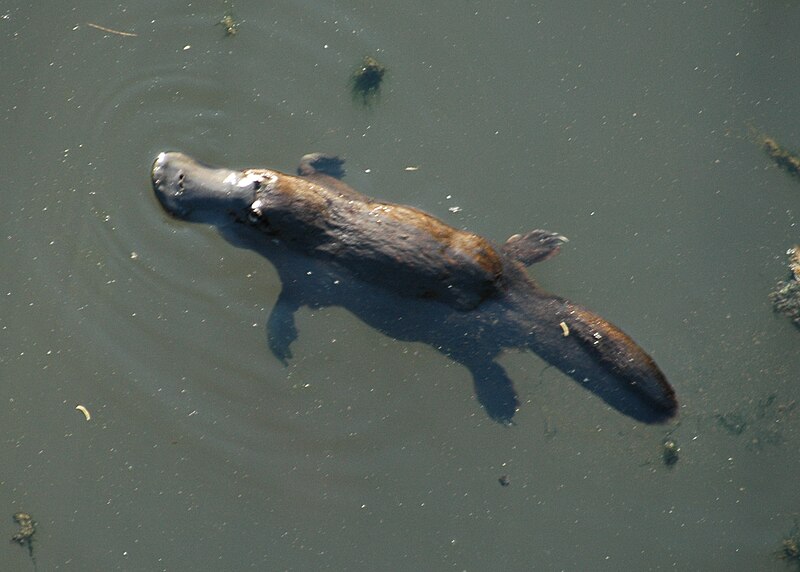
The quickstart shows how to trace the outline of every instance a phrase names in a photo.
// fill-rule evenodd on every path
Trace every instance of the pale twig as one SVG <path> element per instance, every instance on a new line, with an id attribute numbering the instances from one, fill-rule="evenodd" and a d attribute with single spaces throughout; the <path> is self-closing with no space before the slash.
<path id="1" fill-rule="evenodd" d="M 121 36 L 130 37 L 137 37 L 139 34 L 133 33 L 116 30 L 95 24 L 96 23 L 87 22 L 86 25 L 93 28 L 109 33 Z"/>

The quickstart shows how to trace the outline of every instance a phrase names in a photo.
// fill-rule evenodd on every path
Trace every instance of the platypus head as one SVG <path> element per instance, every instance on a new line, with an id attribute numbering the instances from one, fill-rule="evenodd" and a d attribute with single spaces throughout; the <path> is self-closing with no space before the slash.
<path id="1" fill-rule="evenodd" d="M 258 191 L 269 182 L 271 177 L 269 171 L 234 171 L 222 168 L 214 168 L 201 163 L 184 154 L 176 152 L 165 152 L 159 154 L 153 164 L 151 175 L 154 191 L 163 208 L 173 216 L 183 220 L 213 224 L 220 226 L 232 222 L 253 223 L 255 215 L 259 214 L 257 198 Z"/>

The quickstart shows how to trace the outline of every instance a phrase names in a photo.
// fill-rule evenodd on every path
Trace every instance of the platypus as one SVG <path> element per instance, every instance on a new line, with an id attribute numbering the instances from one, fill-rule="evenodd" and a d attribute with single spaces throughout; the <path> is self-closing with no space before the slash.
<path id="1" fill-rule="evenodd" d="M 542 229 L 513 235 L 500 247 L 479 235 L 455 228 L 416 208 L 371 199 L 343 183 L 343 159 L 318 152 L 304 156 L 295 176 L 270 169 L 233 170 L 208 166 L 179 152 L 160 153 L 152 166 L 152 185 L 163 208 L 175 218 L 215 225 L 229 242 L 258 251 L 275 265 L 283 287 L 267 323 L 267 341 L 274 355 L 285 364 L 293 357 L 289 345 L 298 336 L 293 315 L 299 307 L 341 306 L 393 338 L 424 342 L 471 370 L 478 399 L 492 419 L 510 424 L 519 404 L 515 389 L 496 358 L 507 349 L 531 350 L 626 415 L 647 422 L 665 422 L 677 413 L 676 393 L 652 358 L 619 328 L 578 304 L 544 291 L 528 274 L 526 267 L 556 254 L 567 238 Z"/>

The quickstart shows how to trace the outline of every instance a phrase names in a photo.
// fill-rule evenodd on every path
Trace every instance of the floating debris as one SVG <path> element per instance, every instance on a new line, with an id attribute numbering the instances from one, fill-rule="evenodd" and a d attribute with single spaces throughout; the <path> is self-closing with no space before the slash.
<path id="1" fill-rule="evenodd" d="M 35 533 L 35 524 L 32 517 L 29 513 L 22 512 L 18 512 L 13 515 L 14 520 L 20 527 L 19 531 L 16 534 L 12 536 L 12 542 L 16 542 L 23 546 L 27 546 L 30 557 L 34 564 L 34 568 L 36 568 L 36 563 L 33 552 L 33 536 Z"/>
<path id="2" fill-rule="evenodd" d="M 91 415 L 87 408 L 85 406 L 81 405 L 76 405 L 75 409 L 81 412 L 84 416 L 87 422 L 91 420 Z"/>
<path id="3" fill-rule="evenodd" d="M 235 20 L 231 11 L 226 11 L 222 19 L 217 22 L 217 25 L 221 25 L 224 27 L 226 36 L 234 36 L 238 31 L 238 24 Z"/>
<path id="4" fill-rule="evenodd" d="M 138 34 L 130 32 L 126 32 L 102 26 L 91 22 L 87 22 L 86 25 L 92 28 L 105 32 L 125 37 L 138 37 Z"/>
<path id="5" fill-rule="evenodd" d="M 366 56 L 361 65 L 354 73 L 351 79 L 351 88 L 354 99 L 361 99 L 363 104 L 368 105 L 379 95 L 381 85 L 386 68 L 382 65 L 374 58 L 370 56 Z"/>
<path id="6" fill-rule="evenodd" d="M 786 281 L 780 281 L 777 285 L 776 290 L 770 293 L 769 297 L 773 305 L 774 311 L 782 314 L 788 317 L 796 327 L 800 328 L 800 245 L 796 245 L 787 251 L 789 259 L 788 263 L 791 273 L 790 278 Z"/>

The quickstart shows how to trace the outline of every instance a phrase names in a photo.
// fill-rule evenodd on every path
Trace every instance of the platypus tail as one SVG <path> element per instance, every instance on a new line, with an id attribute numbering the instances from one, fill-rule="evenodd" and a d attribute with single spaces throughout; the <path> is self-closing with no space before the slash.
<path id="1" fill-rule="evenodd" d="M 533 284 L 532 288 L 516 307 L 515 316 L 528 333 L 526 346 L 620 411 L 644 422 L 664 422 L 677 414 L 678 404 L 675 392 L 654 360 L 622 330 L 598 315 L 570 301 L 543 291 Z"/>
<path id="2" fill-rule="evenodd" d="M 590 311 L 568 301 L 564 302 L 560 325 L 563 337 L 574 337 L 588 354 L 592 356 L 616 377 L 628 384 L 629 388 L 641 398 L 652 406 L 665 418 L 670 418 L 677 412 L 678 404 L 675 392 L 660 369 L 649 355 L 625 333 L 616 326 Z"/>

